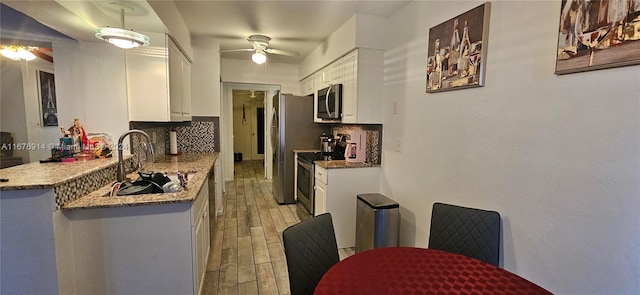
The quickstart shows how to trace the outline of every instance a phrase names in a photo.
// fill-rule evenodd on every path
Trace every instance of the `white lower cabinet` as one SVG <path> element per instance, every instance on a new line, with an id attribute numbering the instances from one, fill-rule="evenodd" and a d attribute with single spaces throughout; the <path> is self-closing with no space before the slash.
<path id="1" fill-rule="evenodd" d="M 376 193 L 380 191 L 380 167 L 325 169 L 315 164 L 315 216 L 327 212 L 332 215 L 338 248 L 355 247 L 356 212 L 357 194 Z"/>
<path id="2" fill-rule="evenodd" d="M 210 246 L 209 209 L 208 185 L 203 185 L 194 202 L 160 204 L 124 207 L 103 208 L 62 211 L 71 223 L 74 262 L 76 294 L 201 294 Z"/>
<path id="3" fill-rule="evenodd" d="M 199 193 L 192 212 L 199 212 L 194 215 L 193 228 L 193 243 L 194 247 L 193 252 L 193 263 L 195 276 L 194 279 L 194 285 L 197 291 L 197 294 L 201 294 L 205 276 L 207 263 L 210 247 L 210 236 L 209 203 L 209 195 L 208 186 L 204 185 Z"/>

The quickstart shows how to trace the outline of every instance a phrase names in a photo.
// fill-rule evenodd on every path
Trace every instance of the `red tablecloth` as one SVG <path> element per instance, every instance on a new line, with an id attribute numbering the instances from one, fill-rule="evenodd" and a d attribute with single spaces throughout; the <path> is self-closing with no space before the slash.
<path id="1" fill-rule="evenodd" d="M 402 247 L 382 248 L 361 252 L 346 259 L 333 266 L 322 278 L 315 291 L 315 295 L 328 294 L 434 294 L 552 294 L 546 290 L 525 279 L 505 270 L 466 256 L 430 249 Z"/>

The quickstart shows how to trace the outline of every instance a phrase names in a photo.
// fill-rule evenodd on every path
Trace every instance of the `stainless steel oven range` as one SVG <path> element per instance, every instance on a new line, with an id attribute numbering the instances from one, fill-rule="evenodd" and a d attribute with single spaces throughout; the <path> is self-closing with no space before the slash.
<path id="1" fill-rule="evenodd" d="M 314 215 L 314 167 L 313 160 L 306 158 L 300 154 L 298 155 L 297 170 L 297 181 L 296 185 L 297 195 L 297 214 L 302 221 L 310 218 Z"/>
<path id="2" fill-rule="evenodd" d="M 321 160 L 344 160 L 344 156 L 337 154 L 329 154 L 318 152 L 306 152 L 298 154 L 297 169 L 297 180 L 296 184 L 297 198 L 296 202 L 297 206 L 297 213 L 300 219 L 303 220 L 309 219 L 315 215 L 314 207 L 315 205 L 315 177 L 314 162 Z"/>

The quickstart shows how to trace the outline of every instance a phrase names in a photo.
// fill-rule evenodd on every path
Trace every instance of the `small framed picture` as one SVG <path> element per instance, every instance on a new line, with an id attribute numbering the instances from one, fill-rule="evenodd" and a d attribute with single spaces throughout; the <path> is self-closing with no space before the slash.
<path id="1" fill-rule="evenodd" d="M 55 88 L 55 78 L 53 73 L 51 73 L 39 70 L 38 73 L 38 88 L 40 100 L 40 105 L 42 124 L 43 127 L 58 126 L 57 109 L 57 102 Z"/>
<path id="2" fill-rule="evenodd" d="M 451 90 L 483 86 L 484 84 L 488 36 L 489 29 L 490 1 L 481 5 L 429 29 L 429 34 L 427 60 L 426 92 L 430 93 Z"/>

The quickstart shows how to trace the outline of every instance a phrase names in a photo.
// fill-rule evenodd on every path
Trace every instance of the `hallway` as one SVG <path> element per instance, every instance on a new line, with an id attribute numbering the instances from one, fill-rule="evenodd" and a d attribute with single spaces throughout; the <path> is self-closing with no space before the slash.
<path id="1" fill-rule="evenodd" d="M 289 282 L 282 241 L 282 231 L 288 227 L 299 222 L 295 205 L 278 205 L 271 193 L 271 181 L 264 178 L 264 168 L 261 160 L 235 162 L 235 181 L 228 182 L 226 187 L 227 191 L 223 196 L 224 214 L 218 217 L 217 223 L 211 227 L 211 248 L 203 293 L 208 295 L 215 294 L 289 294 Z M 341 259 L 354 253 L 354 249 L 339 249 Z"/>
<path id="2" fill-rule="evenodd" d="M 264 170 L 262 161 L 235 162 L 235 181 L 227 182 L 226 191 L 223 197 L 224 207 L 224 215 L 218 217 L 217 224 L 211 228 L 212 243 L 203 294 L 289 294 L 289 283 L 281 236 L 282 231 L 289 226 L 299 222 L 294 205 L 278 205 L 271 193 L 271 181 L 264 179 Z"/>

